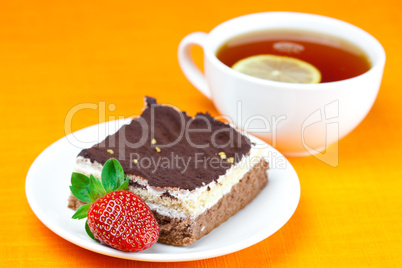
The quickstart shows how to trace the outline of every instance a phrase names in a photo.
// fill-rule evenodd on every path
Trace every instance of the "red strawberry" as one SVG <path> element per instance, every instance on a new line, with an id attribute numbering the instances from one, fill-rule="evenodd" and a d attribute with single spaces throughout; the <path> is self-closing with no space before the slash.
<path id="1" fill-rule="evenodd" d="M 94 202 L 89 209 L 88 214 L 88 225 L 95 238 L 104 243 L 110 246 L 120 250 L 133 252 L 147 249 L 157 241 L 159 236 L 159 227 L 152 213 L 146 203 L 136 195 L 128 191 L 114 191 L 99 199 Z"/>
<path id="2" fill-rule="evenodd" d="M 146 249 L 153 245 L 158 240 L 159 234 L 159 226 L 150 209 L 142 199 L 133 193 L 126 190 L 128 186 L 128 177 L 125 178 L 123 170 L 119 162 L 115 159 L 109 159 L 103 166 L 101 177 L 101 181 L 92 175 L 89 177 L 79 173 L 73 173 L 71 179 L 71 184 L 70 188 L 73 195 L 80 200 L 87 203 L 81 206 L 72 217 L 74 219 L 82 219 L 88 217 L 85 229 L 90 237 L 119 250 L 135 252 Z"/>

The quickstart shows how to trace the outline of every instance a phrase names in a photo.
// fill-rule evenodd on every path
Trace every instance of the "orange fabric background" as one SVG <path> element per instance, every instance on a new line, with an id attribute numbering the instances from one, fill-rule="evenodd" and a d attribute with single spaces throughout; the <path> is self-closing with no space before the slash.
<path id="1" fill-rule="evenodd" d="M 313 266 L 361 266 L 402 267 L 402 204 L 401 200 L 402 174 L 401 163 L 402 137 L 401 44 L 402 24 L 399 1 L 352 1 L 348 0 L 328 1 L 227 1 L 206 0 L 197 2 L 183 1 L 29 1 L 18 0 L 0 2 L 0 113 L 2 117 L 0 165 L 0 266 L 9 267 L 188 267 L 221 267 L 274 266 L 278 267 Z M 292 218 L 281 230 L 258 244 L 238 252 L 217 258 L 185 263 L 155 264 L 116 259 L 88 251 L 63 240 L 48 229 L 36 218 L 26 201 L 24 187 L 26 173 L 34 159 L 48 146 L 65 135 L 64 122 L 65 116 L 72 107 L 82 102 L 115 104 L 116 110 L 106 112 L 105 120 L 109 120 L 109 116 L 127 116 L 140 113 L 144 95 L 156 96 L 160 102 L 173 104 L 193 115 L 198 111 L 208 111 L 217 116 L 212 103 L 197 91 L 183 76 L 177 62 L 176 53 L 179 42 L 187 34 L 194 31 L 208 31 L 221 22 L 240 15 L 257 12 L 280 10 L 305 12 L 332 16 L 359 26 L 374 35 L 384 46 L 387 56 L 384 78 L 378 98 L 372 110 L 360 126 L 339 143 L 339 165 L 334 168 L 313 157 L 289 159 L 299 175 L 302 192 L 299 206 Z M 73 117 L 73 131 L 99 122 L 97 111 L 83 110 Z M 194 53 L 197 61 L 201 62 L 201 51 L 196 49 Z"/>

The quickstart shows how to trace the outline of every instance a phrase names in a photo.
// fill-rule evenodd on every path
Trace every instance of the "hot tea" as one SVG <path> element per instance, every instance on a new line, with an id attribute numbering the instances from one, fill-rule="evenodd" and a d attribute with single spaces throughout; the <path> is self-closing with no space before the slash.
<path id="1" fill-rule="evenodd" d="M 238 61 L 252 56 L 269 54 L 274 55 L 291 57 L 299 59 L 309 63 L 317 68 L 321 73 L 321 83 L 344 80 L 350 78 L 363 74 L 371 68 L 369 60 L 361 49 L 349 42 L 336 37 L 312 32 L 283 29 L 277 29 L 250 33 L 232 38 L 219 48 L 216 55 L 218 59 L 226 65 L 231 67 Z"/>

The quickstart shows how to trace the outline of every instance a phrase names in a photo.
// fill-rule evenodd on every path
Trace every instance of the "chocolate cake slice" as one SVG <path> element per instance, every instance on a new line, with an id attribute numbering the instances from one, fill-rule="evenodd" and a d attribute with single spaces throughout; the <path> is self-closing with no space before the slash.
<path id="1" fill-rule="evenodd" d="M 117 132 L 91 148 L 82 150 L 77 157 L 75 171 L 100 178 L 103 164 L 110 158 L 118 159 L 130 181 L 129 190 L 140 196 L 148 204 L 160 226 L 159 242 L 175 245 L 190 245 L 227 220 L 254 199 L 266 184 L 268 166 L 262 155 L 262 149 L 255 148 L 248 138 L 227 124 L 216 120 L 207 113 L 198 113 L 193 118 L 171 106 L 157 104 L 154 98 L 146 97 L 146 106 L 141 115 L 122 127 Z M 69 208 L 77 209 L 82 203 L 71 195 L 69 202 Z"/>

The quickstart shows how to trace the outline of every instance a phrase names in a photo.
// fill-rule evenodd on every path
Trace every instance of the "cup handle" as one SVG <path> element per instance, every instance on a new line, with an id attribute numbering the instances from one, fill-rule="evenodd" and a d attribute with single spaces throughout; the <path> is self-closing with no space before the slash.
<path id="1" fill-rule="evenodd" d="M 207 34 L 203 32 L 195 32 L 190 34 L 183 38 L 179 45 L 178 52 L 178 59 L 181 69 L 188 80 L 203 94 L 209 99 L 212 97 L 205 78 L 203 74 L 200 70 L 195 64 L 190 54 L 190 50 L 193 45 L 197 45 L 204 49 L 205 42 L 207 37 Z"/>

